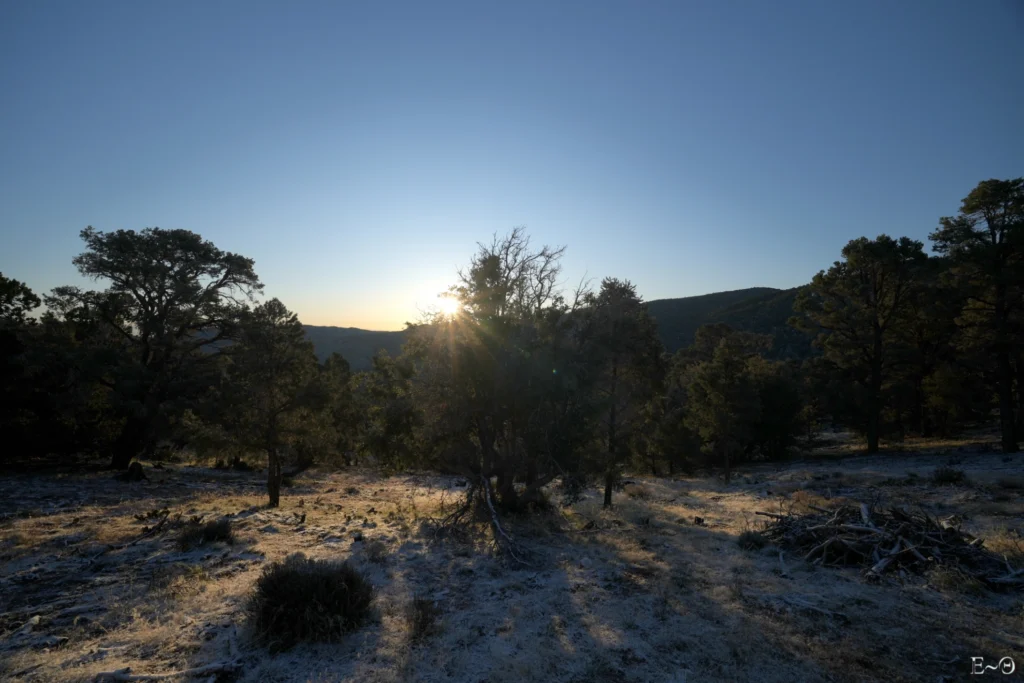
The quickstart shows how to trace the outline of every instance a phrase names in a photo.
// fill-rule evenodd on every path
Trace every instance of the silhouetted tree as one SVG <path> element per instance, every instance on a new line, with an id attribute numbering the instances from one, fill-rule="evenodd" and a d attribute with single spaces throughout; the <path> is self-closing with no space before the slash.
<path id="1" fill-rule="evenodd" d="M 202 350 L 234 338 L 241 300 L 262 289 L 251 260 L 216 248 L 212 243 L 189 231 L 154 228 L 101 232 L 89 227 L 80 233 L 87 249 L 72 261 L 83 275 L 108 282 L 106 291 L 82 291 L 73 287 L 62 288 L 59 295 L 88 309 L 121 337 L 126 346 L 114 389 L 127 409 L 124 426 L 113 450 L 112 467 L 124 469 L 140 452 L 151 452 L 158 435 L 157 428 L 168 403 L 204 386 L 203 382 L 193 383 L 190 374 L 214 355 Z"/>
<path id="2" fill-rule="evenodd" d="M 689 375 L 687 423 L 701 438 L 715 461 L 722 464 L 726 483 L 730 481 L 732 464 L 753 439 L 755 425 L 761 416 L 761 406 L 757 383 L 748 366 L 750 359 L 768 346 L 754 335 L 734 333 L 721 337 L 710 359 L 701 361 L 691 368 Z"/>
<path id="3" fill-rule="evenodd" d="M 885 402 L 883 387 L 901 358 L 896 351 L 899 327 L 907 325 L 914 288 L 927 258 L 920 243 L 905 237 L 895 240 L 884 234 L 873 240 L 859 238 L 848 243 L 841 252 L 845 261 L 838 261 L 828 270 L 816 274 L 810 286 L 798 295 L 795 308 L 807 317 L 794 319 L 795 324 L 820 331 L 817 342 L 824 350 L 826 357 L 847 374 L 848 379 L 862 389 L 864 396 L 863 414 L 869 452 L 877 452 L 879 443 L 880 418 Z"/>
<path id="4" fill-rule="evenodd" d="M 662 371 L 660 362 L 662 350 L 654 322 L 632 283 L 611 278 L 602 281 L 600 290 L 586 299 L 585 346 L 593 375 L 593 388 L 596 394 L 604 453 L 601 471 L 604 481 L 604 503 L 605 507 L 612 505 L 612 492 L 621 467 L 628 458 L 635 428 L 639 423 L 643 408 L 654 394 Z"/>
<path id="5" fill-rule="evenodd" d="M 226 405 L 223 426 L 231 438 L 243 446 L 264 451 L 268 459 L 268 475 L 267 484 L 270 507 L 279 505 L 282 472 L 282 451 L 295 445 L 310 429 L 310 412 L 323 408 L 325 397 L 317 383 L 318 363 L 311 343 L 306 340 L 303 328 L 296 315 L 288 310 L 279 300 L 273 299 L 242 314 L 236 343 L 223 352 L 230 358 L 229 376 L 224 397 Z"/>
<path id="6" fill-rule="evenodd" d="M 991 376 L 998 395 L 1002 447 L 1005 452 L 1017 452 L 1018 446 L 1017 421 L 1014 416 L 1014 386 L 1016 381 L 1018 394 L 1024 381 L 1024 366 L 1021 362 L 1021 349 L 1024 343 L 1020 328 L 1024 302 L 1024 177 L 1010 180 L 987 180 L 980 183 L 965 197 L 956 216 L 942 218 L 938 229 L 930 235 L 936 251 L 949 257 L 956 277 L 966 296 L 967 303 L 959 320 L 965 346 L 983 348 L 994 357 L 994 367 Z M 1024 413 L 1024 397 L 1018 396 L 1018 405 Z"/>

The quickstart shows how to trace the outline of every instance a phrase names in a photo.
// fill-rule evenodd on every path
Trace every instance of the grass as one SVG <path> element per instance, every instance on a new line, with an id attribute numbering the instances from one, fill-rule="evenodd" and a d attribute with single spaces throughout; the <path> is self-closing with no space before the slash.
<path id="1" fill-rule="evenodd" d="M 1007 476 L 999 478 L 996 482 L 998 487 L 1009 490 L 1017 491 L 1024 490 L 1024 477 L 1019 476 L 1015 477 Z"/>
<path id="2" fill-rule="evenodd" d="M 374 595 L 374 586 L 350 563 L 310 559 L 299 553 L 268 566 L 257 581 L 248 605 L 248 613 L 256 636 L 273 652 L 289 649 L 300 642 L 337 642 L 342 636 L 363 624 L 368 616 Z"/>
<path id="3" fill-rule="evenodd" d="M 374 564 L 381 565 L 386 564 L 389 554 L 389 548 L 385 543 L 379 540 L 371 540 L 364 544 L 364 550 L 367 560 Z"/>
<path id="4" fill-rule="evenodd" d="M 177 544 L 180 550 L 187 551 L 199 546 L 214 542 L 224 542 L 229 544 L 235 542 L 230 520 L 225 518 L 204 523 L 187 523 L 180 531 L 177 538 Z"/>
<path id="5" fill-rule="evenodd" d="M 410 640 L 414 642 L 421 642 L 438 631 L 438 623 L 441 612 L 435 601 L 421 596 L 415 596 L 409 604 L 406 613 L 406 619 L 409 630 Z"/>
<path id="6" fill-rule="evenodd" d="M 630 498 L 640 500 L 645 500 L 649 498 L 650 493 L 646 487 L 632 483 L 626 485 L 623 490 L 625 495 Z"/>
<path id="7" fill-rule="evenodd" d="M 962 485 L 967 483 L 967 477 L 963 470 L 947 466 L 942 466 L 934 470 L 931 479 L 934 484 L 939 485 Z"/>
<path id="8" fill-rule="evenodd" d="M 765 547 L 769 543 L 767 538 L 758 531 L 748 530 L 741 533 L 737 540 L 738 545 L 744 550 L 759 550 Z"/>

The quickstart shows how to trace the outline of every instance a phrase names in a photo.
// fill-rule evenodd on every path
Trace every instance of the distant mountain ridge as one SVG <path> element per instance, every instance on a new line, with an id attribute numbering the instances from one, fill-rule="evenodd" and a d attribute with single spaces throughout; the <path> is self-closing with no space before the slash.
<path id="1" fill-rule="evenodd" d="M 689 297 L 655 300 L 647 302 L 649 312 L 658 324 L 659 335 L 667 351 L 672 353 L 691 344 L 697 329 L 704 324 L 722 322 L 740 330 L 772 335 L 775 341 L 769 356 L 780 359 L 800 359 L 811 355 L 811 336 L 792 328 L 788 324 L 799 288 L 782 290 L 765 286 Z M 352 328 L 304 325 L 306 333 L 321 360 L 338 351 L 349 363 L 353 371 L 369 370 L 373 354 L 383 349 L 393 356 L 398 355 L 406 339 L 406 331 L 375 331 Z"/>
<path id="2" fill-rule="evenodd" d="M 357 328 L 304 325 L 307 338 L 313 343 L 318 358 L 322 361 L 335 352 L 340 353 L 349 363 L 353 371 L 369 370 L 372 366 L 371 358 L 382 348 L 394 357 L 400 353 L 406 338 L 406 331 L 374 331 Z"/>

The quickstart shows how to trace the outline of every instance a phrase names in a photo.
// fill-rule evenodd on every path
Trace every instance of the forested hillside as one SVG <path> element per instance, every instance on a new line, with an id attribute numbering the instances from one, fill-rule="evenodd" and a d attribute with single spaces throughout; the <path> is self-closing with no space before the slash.
<path id="1" fill-rule="evenodd" d="M 693 342 L 696 331 L 701 325 L 716 321 L 713 315 L 730 306 L 755 298 L 776 293 L 781 290 L 764 287 L 751 288 L 687 297 L 654 300 L 646 302 L 648 311 L 658 324 L 659 335 L 667 351 L 672 352 L 689 345 Z"/>
<path id="2" fill-rule="evenodd" d="M 307 338 L 313 343 L 317 356 L 322 362 L 335 353 L 339 353 L 347 360 L 354 371 L 370 370 L 372 356 L 382 349 L 395 357 L 401 352 L 401 348 L 406 339 L 406 331 L 375 331 L 352 328 L 325 326 L 303 325 Z"/>
<path id="3" fill-rule="evenodd" d="M 788 325 L 798 289 L 781 290 L 760 287 L 695 296 L 648 301 L 648 310 L 657 323 L 659 337 L 667 352 L 674 352 L 693 343 L 696 330 L 702 325 L 719 322 L 726 323 L 738 330 L 772 335 L 774 340 L 772 348 L 767 355 L 779 359 L 803 359 L 811 354 L 811 336 Z M 347 359 L 355 372 L 370 369 L 372 356 L 382 349 L 396 357 L 407 338 L 406 331 L 374 331 L 357 328 L 305 325 L 307 337 L 314 345 L 318 357 L 323 361 L 333 353 L 339 353 Z"/>

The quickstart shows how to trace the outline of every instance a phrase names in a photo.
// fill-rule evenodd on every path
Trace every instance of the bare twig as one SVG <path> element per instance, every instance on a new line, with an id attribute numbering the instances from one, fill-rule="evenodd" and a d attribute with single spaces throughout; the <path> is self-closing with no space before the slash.
<path id="1" fill-rule="evenodd" d="M 97 674 L 95 681 L 99 683 L 107 681 L 152 681 L 180 677 L 195 677 L 221 673 L 231 673 L 241 668 L 241 662 L 237 660 L 217 662 L 199 667 L 179 671 L 156 674 L 132 674 L 130 667 Z"/>

